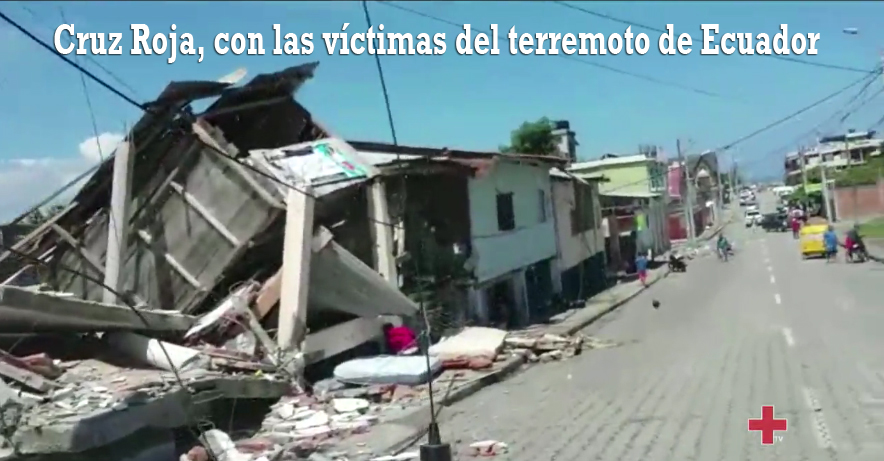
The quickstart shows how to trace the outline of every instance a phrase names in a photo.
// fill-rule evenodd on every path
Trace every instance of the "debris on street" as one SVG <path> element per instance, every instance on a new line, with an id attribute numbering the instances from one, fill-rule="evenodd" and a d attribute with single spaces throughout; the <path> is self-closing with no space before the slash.
<path id="1" fill-rule="evenodd" d="M 483 457 L 494 456 L 507 452 L 508 444 L 494 440 L 487 440 L 470 444 L 469 447 L 471 451 L 470 455 Z"/>
<path id="2" fill-rule="evenodd" d="M 522 355 L 530 362 L 547 362 L 570 358 L 581 354 L 584 349 L 602 349 L 617 346 L 616 342 L 604 340 L 598 338 L 588 337 L 578 334 L 567 336 L 545 333 L 542 328 L 537 328 L 511 332 L 506 338 L 504 344 L 509 352 Z"/>

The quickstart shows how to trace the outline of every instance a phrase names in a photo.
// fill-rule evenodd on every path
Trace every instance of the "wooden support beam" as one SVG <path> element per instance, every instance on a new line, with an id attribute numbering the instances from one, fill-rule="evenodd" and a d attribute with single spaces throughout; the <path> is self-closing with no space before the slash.
<path id="1" fill-rule="evenodd" d="M 217 156 L 222 163 L 228 166 L 244 180 L 254 191 L 261 198 L 270 205 L 276 208 L 283 209 L 285 206 L 259 183 L 256 180 L 250 172 L 246 171 L 242 164 L 232 158 L 236 158 L 238 154 L 236 147 L 224 141 L 220 142 L 214 137 L 221 135 L 220 130 L 217 130 L 202 120 L 199 120 L 192 125 L 192 130 L 199 140 L 211 148 L 227 154 L 226 156 L 217 152 L 211 153 Z"/>
<path id="2" fill-rule="evenodd" d="M 1 262 L 11 255 L 20 252 L 32 241 L 37 237 L 44 234 L 48 229 L 78 204 L 75 202 L 71 202 L 61 211 L 40 225 L 26 236 L 11 246 L 9 250 L 3 252 L 0 256 L 0 262 Z"/>
<path id="3" fill-rule="evenodd" d="M 183 278 L 191 285 L 198 290 L 205 290 L 201 283 L 179 262 L 170 254 L 164 251 L 164 260 Z M 153 238 L 146 230 L 140 229 L 137 234 L 141 240 L 149 246 L 153 246 Z"/>
<path id="4" fill-rule="evenodd" d="M 182 185 L 172 181 L 169 186 L 192 208 L 218 232 L 234 247 L 238 247 L 241 243 L 237 237 L 205 208 L 193 195 L 186 191 Z"/>
<path id="5" fill-rule="evenodd" d="M 57 224 L 53 224 L 51 228 L 60 238 L 70 244 L 98 274 L 104 275 L 105 271 L 104 267 L 99 258 L 94 255 L 85 249 L 81 243 L 66 230 Z"/>

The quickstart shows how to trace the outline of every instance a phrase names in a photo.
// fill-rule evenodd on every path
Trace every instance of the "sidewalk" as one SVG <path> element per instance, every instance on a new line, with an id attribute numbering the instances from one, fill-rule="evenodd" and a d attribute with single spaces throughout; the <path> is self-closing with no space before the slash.
<path id="1" fill-rule="evenodd" d="M 424 437 L 430 420 L 430 409 L 427 401 L 423 406 L 412 408 L 405 408 L 398 414 L 372 428 L 370 432 L 355 435 L 346 439 L 335 447 L 339 450 L 357 457 L 371 453 L 377 456 L 391 454 L 406 450 Z M 643 287 L 638 280 L 618 284 L 600 293 L 587 301 L 583 308 L 578 309 L 558 323 L 549 325 L 545 332 L 561 335 L 571 335 L 581 330 L 629 301 L 651 286 L 669 275 L 668 265 L 664 264 L 649 271 L 647 285 Z M 498 364 L 495 370 L 460 386 L 455 389 L 447 390 L 442 379 L 435 380 L 436 409 L 437 413 L 444 412 L 443 408 L 463 400 L 484 388 L 506 379 L 524 367 L 525 357 L 517 356 Z M 704 242 L 716 237 L 728 222 L 708 230 L 696 239 L 697 243 Z"/>

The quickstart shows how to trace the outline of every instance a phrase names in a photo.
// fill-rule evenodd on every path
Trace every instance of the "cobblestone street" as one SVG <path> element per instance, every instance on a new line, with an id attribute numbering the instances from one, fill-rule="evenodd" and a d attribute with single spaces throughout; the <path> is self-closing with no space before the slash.
<path id="1" fill-rule="evenodd" d="M 884 459 L 884 383 L 881 378 L 884 314 L 877 300 L 884 269 L 874 265 L 826 265 L 824 261 L 802 261 L 791 235 L 748 231 L 734 224 L 727 231 L 739 250 L 727 264 L 711 256 L 693 261 L 686 274 L 674 274 L 587 329 L 584 333 L 623 343 L 617 348 L 591 351 L 572 360 L 535 366 L 442 411 L 441 425 L 444 439 L 454 444 L 456 453 L 465 453 L 470 442 L 492 439 L 507 443 L 509 451 L 496 457 L 502 460 L 624 461 L 653 460 L 859 460 Z M 788 430 L 777 433 L 774 445 L 761 445 L 761 432 L 748 432 L 748 418 L 760 418 L 763 405 L 775 405 L 775 417 L 788 419 Z M 659 311 L 651 308 L 652 298 L 662 301 Z"/>

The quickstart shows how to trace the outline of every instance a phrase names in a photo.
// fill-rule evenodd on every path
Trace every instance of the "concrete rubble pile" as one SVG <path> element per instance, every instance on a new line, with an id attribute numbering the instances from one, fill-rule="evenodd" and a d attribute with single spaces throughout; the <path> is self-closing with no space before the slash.
<path id="1" fill-rule="evenodd" d="M 512 353 L 522 355 L 530 362 L 550 362 L 570 358 L 581 354 L 584 349 L 602 349 L 616 346 L 616 343 L 578 334 L 568 336 L 546 333 L 541 328 L 512 332 L 506 337 L 505 344 L 506 349 Z"/>
<path id="2" fill-rule="evenodd" d="M 336 225 L 349 219 L 346 212 L 377 172 L 346 143 L 318 124 L 309 112 L 294 99 L 294 93 L 314 73 L 316 62 L 257 77 L 238 87 L 244 69 L 218 81 L 171 82 L 155 101 L 144 104 L 150 109 L 63 209 L 0 254 L 0 261 L 16 262 L 0 284 L 0 332 L 14 338 L 0 347 L 0 431 L 5 457 L 78 454 L 97 459 L 122 459 L 100 451 L 116 444 L 137 445 L 140 431 L 204 427 L 220 406 L 255 401 L 274 405 L 258 434 L 274 443 L 246 454 L 220 429 L 204 430 L 189 447 L 174 446 L 174 457 L 201 449 L 225 454 L 227 461 L 261 459 L 256 453 L 302 453 L 323 437 L 367 430 L 377 419 L 381 403 L 409 393 L 365 382 L 355 388 L 366 394 L 355 398 L 352 384 L 326 393 L 310 391 L 304 375 L 327 360 L 378 340 L 383 322 L 415 315 L 418 306 L 382 275 L 337 242 Z M 372 210 L 387 210 L 384 194 L 371 194 Z M 282 185 L 302 181 L 312 188 L 311 195 Z M 204 112 L 195 114 L 190 104 L 214 97 Z M 291 158 L 305 163 L 294 166 L 284 163 Z M 256 439 L 230 433 L 243 442 Z"/>

